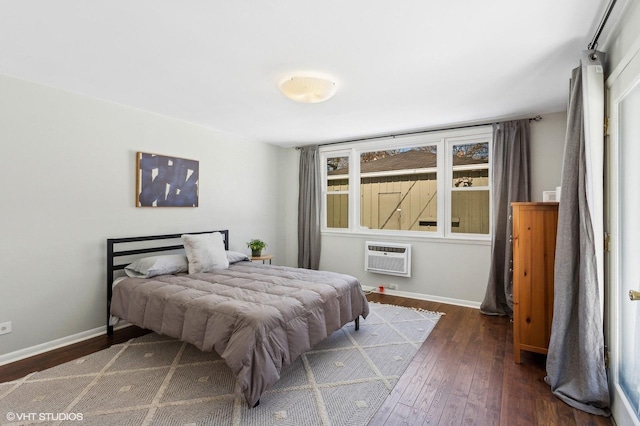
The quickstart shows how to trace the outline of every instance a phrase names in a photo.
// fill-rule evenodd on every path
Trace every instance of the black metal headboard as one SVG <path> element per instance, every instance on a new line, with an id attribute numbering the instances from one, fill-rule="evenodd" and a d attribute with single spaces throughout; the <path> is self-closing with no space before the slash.
<path id="1" fill-rule="evenodd" d="M 175 241 L 166 241 L 180 239 L 183 234 L 203 234 L 207 233 L 218 232 L 222 234 L 226 251 L 229 249 L 229 230 L 219 230 L 217 231 L 208 231 L 148 236 L 117 238 L 107 239 L 107 335 L 113 334 L 113 327 L 109 325 L 112 290 L 112 286 L 114 279 L 114 273 L 119 270 L 123 270 L 131 261 L 131 257 L 143 254 L 158 254 L 162 252 L 179 250 L 184 248 L 182 244 L 175 244 Z M 125 249 L 127 244 L 143 242 L 151 242 L 148 247 L 141 248 Z M 130 260 L 119 264 L 116 260 L 121 260 L 126 257 Z"/>

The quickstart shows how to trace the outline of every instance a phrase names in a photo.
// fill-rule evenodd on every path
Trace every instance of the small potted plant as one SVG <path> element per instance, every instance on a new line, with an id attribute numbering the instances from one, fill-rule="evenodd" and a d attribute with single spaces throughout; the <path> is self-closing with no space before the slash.
<path id="1" fill-rule="evenodd" d="M 250 248 L 252 252 L 252 257 L 260 257 L 263 249 L 268 245 L 260 239 L 253 239 L 247 243 L 248 248 Z"/>

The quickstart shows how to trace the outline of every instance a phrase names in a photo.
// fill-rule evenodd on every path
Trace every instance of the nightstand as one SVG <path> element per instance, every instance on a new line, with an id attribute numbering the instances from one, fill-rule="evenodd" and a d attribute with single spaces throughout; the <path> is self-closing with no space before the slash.
<path id="1" fill-rule="evenodd" d="M 264 265 L 265 263 L 265 261 L 268 260 L 270 265 L 272 262 L 273 255 L 261 255 L 263 256 L 254 257 L 250 257 L 251 261 L 262 261 Z"/>

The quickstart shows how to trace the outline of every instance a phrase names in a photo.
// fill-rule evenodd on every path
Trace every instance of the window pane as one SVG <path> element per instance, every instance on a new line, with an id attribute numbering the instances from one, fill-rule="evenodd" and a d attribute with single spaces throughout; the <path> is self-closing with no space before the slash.
<path id="1" fill-rule="evenodd" d="M 327 225 L 328 228 L 348 228 L 348 194 L 328 194 L 326 199 Z"/>
<path id="2" fill-rule="evenodd" d="M 415 148 L 404 148 L 391 150 L 366 152 L 360 155 L 361 183 L 360 225 L 365 228 L 392 230 L 437 231 L 437 146 L 424 146 Z"/>
<path id="3" fill-rule="evenodd" d="M 467 191 L 451 191 L 451 233 L 457 233 L 489 234 L 489 203 L 489 190 L 484 190 L 476 191 L 471 190 Z"/>
<path id="4" fill-rule="evenodd" d="M 462 188 L 463 187 L 472 187 L 489 186 L 489 177 L 488 165 L 489 163 L 488 142 L 482 143 L 476 143 L 460 144 L 454 145 L 452 150 L 453 160 L 453 176 L 452 187 Z M 483 167 L 476 167 L 479 165 L 483 165 Z"/>
<path id="5" fill-rule="evenodd" d="M 453 146 L 452 154 L 453 156 L 453 163 L 454 169 L 458 166 L 474 165 L 479 164 L 489 164 L 489 147 L 488 142 L 482 142 L 480 143 L 476 143 L 458 144 Z"/>
<path id="6" fill-rule="evenodd" d="M 348 179 L 329 179 L 327 183 L 327 191 L 330 192 L 344 191 L 348 191 Z"/>
<path id="7" fill-rule="evenodd" d="M 341 157 L 333 157 L 327 158 L 327 185 L 328 191 L 348 191 L 349 156 L 343 156 Z M 339 189 L 332 189 L 332 187 L 336 187 L 339 186 Z M 336 179 L 340 183 L 335 183 Z"/>

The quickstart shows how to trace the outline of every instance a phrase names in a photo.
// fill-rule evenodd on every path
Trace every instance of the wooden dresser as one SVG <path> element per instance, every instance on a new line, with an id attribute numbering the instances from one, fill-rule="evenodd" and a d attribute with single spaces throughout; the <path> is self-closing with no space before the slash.
<path id="1" fill-rule="evenodd" d="M 512 207 L 513 237 L 513 306 L 514 311 L 513 326 L 515 363 L 520 363 L 521 350 L 547 354 L 550 337 L 553 313 L 555 249 L 558 218 L 558 203 L 513 202 Z"/>

